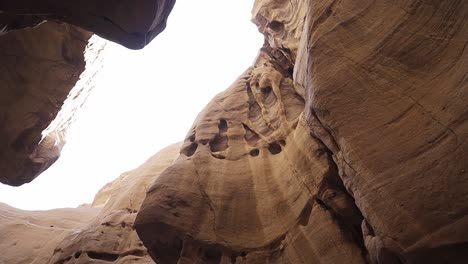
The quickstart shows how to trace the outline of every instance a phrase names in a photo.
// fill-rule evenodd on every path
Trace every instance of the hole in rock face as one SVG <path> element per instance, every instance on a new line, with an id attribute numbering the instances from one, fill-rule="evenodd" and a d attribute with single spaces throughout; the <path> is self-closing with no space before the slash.
<path id="1" fill-rule="evenodd" d="M 74 254 L 74 258 L 76 258 L 76 259 L 80 257 L 81 253 L 82 252 L 77 252 Z"/>
<path id="2" fill-rule="evenodd" d="M 228 127 L 227 125 L 227 121 L 225 119 L 221 119 L 218 125 L 218 126 L 220 133 L 225 132 L 226 132 Z"/>
<path id="3" fill-rule="evenodd" d="M 201 258 L 204 262 L 204 263 L 217 264 L 221 262 L 222 254 L 222 253 L 220 250 L 212 248 L 206 249 L 200 248 L 200 249 L 199 253 Z"/>
<path id="4" fill-rule="evenodd" d="M 217 152 L 226 150 L 228 147 L 228 137 L 226 136 L 221 136 L 217 135 L 210 143 L 210 148 L 212 152 Z"/>
<path id="5" fill-rule="evenodd" d="M 267 87 L 263 87 L 260 89 L 262 96 L 263 103 L 267 106 L 270 106 L 277 101 L 276 95 L 272 92 L 272 87 L 268 86 Z"/>
<path id="6" fill-rule="evenodd" d="M 214 158 L 219 159 L 224 159 L 227 158 L 223 155 L 217 153 L 213 153 L 211 154 Z"/>
<path id="7" fill-rule="evenodd" d="M 286 145 L 286 141 L 285 140 L 281 140 L 279 141 L 280 145 L 285 146 Z"/>
<path id="8" fill-rule="evenodd" d="M 244 258 L 247 256 L 247 252 L 243 251 L 244 252 L 241 252 L 240 256 Z"/>
<path id="9" fill-rule="evenodd" d="M 190 144 L 190 145 L 186 147 L 181 150 L 181 153 L 187 156 L 187 157 L 191 157 L 195 152 L 197 150 L 198 144 L 194 143 Z"/>
<path id="10" fill-rule="evenodd" d="M 272 92 L 272 88 L 269 86 L 267 87 L 262 87 L 260 90 L 263 95 L 266 95 L 271 93 Z"/>
<path id="11" fill-rule="evenodd" d="M 191 135 L 189 138 L 190 143 L 191 142 L 194 142 L 195 140 L 195 135 Z"/>
<path id="12" fill-rule="evenodd" d="M 284 27 L 283 23 L 282 23 L 278 21 L 274 20 L 268 25 L 269 27 L 269 28 L 276 32 L 278 32 L 282 31 Z"/>
<path id="13" fill-rule="evenodd" d="M 243 127 L 245 131 L 244 139 L 246 140 L 249 145 L 253 146 L 260 140 L 260 136 L 246 125 L 247 124 L 242 123 Z"/>
<path id="14" fill-rule="evenodd" d="M 124 254 L 125 256 L 130 255 L 142 257 L 145 256 L 146 252 L 145 254 L 145 251 L 136 249 L 134 250 L 130 250 L 132 251 L 127 252 Z"/>
<path id="15" fill-rule="evenodd" d="M 270 143 L 268 147 L 269 152 L 274 155 L 278 154 L 282 151 L 282 147 L 277 143 Z"/>
<path id="16" fill-rule="evenodd" d="M 250 151 L 249 154 L 253 157 L 255 157 L 259 155 L 259 149 L 254 149 Z"/>
<path id="17" fill-rule="evenodd" d="M 149 251 L 151 255 L 156 257 L 156 263 L 177 263 L 181 255 L 182 250 L 183 246 L 183 242 L 180 238 L 176 237 L 164 239 L 168 237 L 162 237 L 163 239 L 156 242 Z"/>
<path id="18" fill-rule="evenodd" d="M 299 221 L 300 225 L 305 226 L 308 224 L 310 216 L 312 211 L 313 204 L 310 200 L 305 206 L 301 212 L 299 219 Z"/>
<path id="19" fill-rule="evenodd" d="M 89 251 L 87 254 L 89 258 L 94 259 L 106 261 L 116 261 L 119 257 L 119 255 L 117 254 L 108 253 L 100 252 Z"/>

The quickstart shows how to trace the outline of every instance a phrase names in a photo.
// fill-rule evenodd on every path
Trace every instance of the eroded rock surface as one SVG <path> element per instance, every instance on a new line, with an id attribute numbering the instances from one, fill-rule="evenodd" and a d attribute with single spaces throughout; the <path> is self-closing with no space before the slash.
<path id="1" fill-rule="evenodd" d="M 363 242 L 360 235 L 360 226 L 362 219 L 351 197 L 347 195 L 339 179 L 338 172 L 327 150 L 320 141 L 310 135 L 306 123 L 301 114 L 304 107 L 303 91 L 296 91 L 291 75 L 293 64 L 281 50 L 265 46 L 261 51 L 253 67 L 249 69 L 228 89 L 214 98 L 198 117 L 182 148 L 180 157 L 156 181 L 149 191 L 136 222 L 137 231 L 157 263 L 340 263 L 348 261 L 363 263 Z"/>
<path id="2" fill-rule="evenodd" d="M 49 264 L 100 263 L 104 261 L 121 264 L 129 263 L 153 263 L 146 250 L 133 227 L 135 217 L 139 210 L 146 191 L 158 175 L 172 163 L 177 156 L 181 144 L 174 144 L 162 150 L 152 157 L 137 169 L 123 174 L 116 180 L 102 188 L 96 196 L 93 206 L 101 205 L 105 200 L 105 205 L 95 219 L 82 227 L 80 231 L 69 235 L 55 249 L 53 258 L 48 262 Z"/>
<path id="3" fill-rule="evenodd" d="M 55 250 L 50 263 L 150 262 L 150 255 L 158 264 L 175 263 L 468 263 L 468 227 L 467 124 L 468 4 L 463 1 L 393 1 L 385 0 L 369 1 L 335 0 L 303 1 L 257 0 L 252 17 L 267 40 L 254 64 L 228 89 L 214 98 L 198 117 L 180 149 L 180 156 L 156 178 L 164 167 L 151 167 L 151 161 L 134 172 L 138 179 L 125 175 L 98 195 L 94 204 L 106 204 L 99 216 L 72 235 L 67 236 Z M 134 221 L 139 236 L 148 250 L 143 247 L 132 227 Z M 144 193 L 155 178 L 140 209 Z M 112 197 L 107 196 L 115 187 L 119 191 Z"/>
<path id="4" fill-rule="evenodd" d="M 306 115 L 311 131 L 323 140 L 332 152 L 347 190 L 353 196 L 369 227 L 366 237 L 372 258 L 383 261 L 379 255 L 390 252 L 402 262 L 429 263 L 464 263 L 468 261 L 468 172 L 468 123 L 468 22 L 468 1 L 381 1 L 311 1 L 303 44 L 305 64 L 295 64 L 305 72 L 306 102 Z"/>
<path id="5" fill-rule="evenodd" d="M 136 1 L 121 0 L 117 1 L 67 1 L 45 0 L 40 1 L 22 0 L 7 0 L 0 3 L 0 158 L 0 182 L 17 186 L 31 181 L 52 164 L 60 156 L 60 152 L 65 142 L 65 132 L 73 119 L 73 115 L 90 92 L 94 72 L 83 74 L 81 78 L 84 84 L 76 84 L 86 66 L 92 68 L 97 64 L 99 51 L 92 58 L 87 57 L 85 62 L 85 50 L 89 51 L 88 41 L 93 32 L 105 38 L 133 49 L 141 49 L 165 28 L 167 18 L 175 2 L 174 0 Z M 99 44 L 92 43 L 96 52 L 104 46 L 102 39 Z M 69 99 L 61 113 L 57 115 L 68 95 Z M 45 22 L 45 20 L 54 21 L 59 23 Z M 70 24 L 86 29 L 81 29 Z"/>
<path id="6" fill-rule="evenodd" d="M 462 1 L 305 1 L 260 0 L 255 2 L 252 17 L 267 40 L 255 63 L 227 90 L 214 98 L 198 117 L 181 150 L 181 156 L 155 182 L 149 191 L 136 220 L 137 232 L 157 263 L 464 263 L 468 261 L 468 206 L 467 139 L 468 95 L 467 71 L 468 57 L 468 4 Z"/>
<path id="7" fill-rule="evenodd" d="M 77 1 L 43 0 L 39 1 L 33 0 L 4 0 L 0 5 L 0 33 L 27 27 L 33 27 L 45 20 L 52 20 L 64 22 L 75 25 L 87 30 L 95 33 L 104 38 L 121 44 L 132 49 L 140 49 L 144 47 L 165 28 L 167 19 L 173 7 L 175 0 L 143 0 L 139 1 L 127 0 L 84 0 Z"/>
<path id="8" fill-rule="evenodd" d="M 0 182 L 11 185 L 19 185 L 32 180 L 55 161 L 59 157 L 64 141 L 60 134 L 51 134 L 44 138 L 42 133 L 56 117 L 68 95 L 77 82 L 86 65 L 84 53 L 92 34 L 70 25 L 51 23 L 45 23 L 36 28 L 16 31 L 0 36 L 0 172 Z M 86 92 L 82 96 L 86 97 Z"/>
<path id="9" fill-rule="evenodd" d="M 171 164 L 177 156 L 181 144 L 174 144 L 162 150 L 152 157 L 137 169 L 123 174 L 118 178 L 101 189 L 96 196 L 92 206 L 84 206 L 79 208 L 61 209 L 42 211 L 25 211 L 16 209 L 0 203 L 0 263 L 17 264 L 42 264 L 46 263 L 55 264 L 90 263 L 154 263 L 149 256 L 146 249 L 138 237 L 133 227 L 134 218 L 139 210 L 145 194 L 150 185 L 160 173 Z"/>
<path id="10" fill-rule="evenodd" d="M 69 233 L 77 232 L 85 224 L 95 217 L 98 213 L 100 209 L 92 208 L 59 209 L 44 211 L 25 211 L 14 208 L 0 202 L 0 249 L 2 253 L 0 255 L 0 263 L 5 264 L 42 264 L 47 263 L 52 256 L 55 248 Z"/>

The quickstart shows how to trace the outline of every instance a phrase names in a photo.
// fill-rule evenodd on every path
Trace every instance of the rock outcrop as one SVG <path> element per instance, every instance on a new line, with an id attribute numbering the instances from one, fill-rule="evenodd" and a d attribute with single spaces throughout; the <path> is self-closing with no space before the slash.
<path id="1" fill-rule="evenodd" d="M 44 253 L 49 263 L 148 263 L 151 258 L 159 264 L 178 263 L 468 263 L 468 174 L 467 170 L 468 100 L 468 3 L 456 0 L 437 1 L 421 0 L 396 1 L 382 0 L 369 1 L 335 0 L 302 1 L 256 0 L 253 11 L 253 20 L 267 39 L 253 65 L 228 89 L 214 98 L 200 114 L 188 134 L 176 159 L 155 157 L 130 174 L 125 174 L 97 195 L 94 205 L 106 205 L 94 219 L 83 226 L 79 220 L 61 228 L 55 251 Z M 25 214 L 3 206 L 4 215 Z M 26 243 L 28 252 L 37 247 L 35 243 Z M 0 245 L 9 249 L 13 246 L 4 239 Z M 30 236 L 43 238 L 48 234 L 38 233 Z M 173 146 L 165 157 L 175 155 Z M 29 220 L 32 216 L 17 216 Z"/>
<path id="2" fill-rule="evenodd" d="M 167 18 L 176 0 L 151 0 L 137 1 L 127 0 L 97 1 L 93 0 L 79 1 L 43 0 L 39 1 L 33 0 L 4 0 L 0 5 L 0 33 L 27 27 L 33 27 L 45 20 L 61 21 L 78 26 L 91 32 L 93 32 L 104 38 L 118 43 L 132 49 L 140 49 L 144 47 L 160 33 L 163 31 L 166 25 Z"/>
<path id="3" fill-rule="evenodd" d="M 468 77 L 468 1 L 381 1 L 311 1 L 308 10 L 309 14 L 303 37 L 303 63 L 295 65 L 306 75 L 303 84 L 307 91 L 305 113 L 312 133 L 321 139 L 332 152 L 342 180 L 365 218 L 368 231 L 364 235 L 371 259 L 375 262 L 395 261 L 417 263 L 468 263 L 468 171 Z"/>
<path id="4" fill-rule="evenodd" d="M 47 263 L 52 256 L 55 248 L 68 234 L 78 232 L 81 227 L 95 217 L 100 209 L 90 208 L 58 209 L 45 211 L 25 211 L 14 208 L 0 202 L 0 247 L 2 254 L 0 254 L 0 263 L 5 264 L 40 264 Z"/>
<path id="5" fill-rule="evenodd" d="M 177 156 L 181 144 L 174 144 L 160 151 L 137 169 L 123 174 L 118 178 L 101 189 L 96 196 L 92 206 L 85 206 L 77 208 L 51 210 L 47 211 L 24 211 L 12 208 L 4 204 L 0 204 L 0 257 L 0 263 L 17 264 L 45 264 L 99 263 L 108 262 L 123 264 L 128 263 L 153 263 L 142 243 L 139 239 L 133 227 L 133 222 L 143 200 L 146 191 L 151 183 L 159 176 L 160 172 L 169 166 Z"/>
<path id="6" fill-rule="evenodd" d="M 363 253 L 363 242 L 360 235 L 361 216 L 352 199 L 343 188 L 336 167 L 324 145 L 309 133 L 302 111 L 304 107 L 303 91 L 296 91 L 292 78 L 292 62 L 278 49 L 265 47 L 261 51 L 253 67 L 249 69 L 226 91 L 220 94 L 202 111 L 185 141 L 178 159 L 155 182 L 149 191 L 137 219 L 136 230 L 157 263 L 341 263 L 348 261 L 355 263 L 364 263 Z"/>
<path id="7" fill-rule="evenodd" d="M 93 32 L 105 38 L 133 49 L 141 49 L 165 28 L 167 18 L 174 4 L 175 0 L 141 1 L 105 1 L 7 0 L 0 3 L 0 169 L 0 182 L 16 186 L 29 182 L 56 161 L 65 142 L 65 132 L 73 119 L 73 115 L 90 93 L 94 74 L 99 70 L 100 61 L 99 52 L 106 44 L 101 40 L 88 41 Z M 58 22 L 44 22 L 47 20 Z M 80 79 L 82 83 L 76 83 Z"/>
<path id="8" fill-rule="evenodd" d="M 229 89 L 215 97 L 197 118 L 182 147 L 180 157 L 157 179 L 149 190 L 136 221 L 137 232 L 155 261 L 160 264 L 171 263 L 464 263 L 468 261 L 468 204 L 467 142 L 468 92 L 467 72 L 468 66 L 468 4 L 461 1 L 326 1 L 295 1 L 257 0 L 253 12 L 253 19 L 267 39 L 255 63 Z"/>
<path id="9" fill-rule="evenodd" d="M 0 182 L 11 185 L 19 185 L 29 182 L 46 169 L 59 157 L 64 140 L 61 134 L 64 131 L 57 131 L 43 136 L 43 132 L 56 117 L 71 90 L 75 85 L 86 66 L 84 53 L 92 34 L 70 25 L 51 23 L 47 22 L 36 28 L 16 31 L 0 36 L 0 172 Z M 83 92 L 82 97 L 86 97 L 87 93 Z"/>

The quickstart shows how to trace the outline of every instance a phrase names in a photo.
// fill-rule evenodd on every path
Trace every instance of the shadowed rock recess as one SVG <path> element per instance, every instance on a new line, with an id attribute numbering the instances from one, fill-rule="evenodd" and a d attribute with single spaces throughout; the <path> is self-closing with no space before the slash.
<path id="1" fill-rule="evenodd" d="M 29 182 L 46 169 L 59 157 L 61 149 L 65 141 L 63 134 L 65 129 L 59 129 L 48 134 L 43 139 L 42 133 L 52 122 L 56 117 L 68 95 L 77 82 L 86 65 L 84 53 L 92 34 L 70 25 L 47 22 L 36 28 L 15 31 L 0 36 L 0 172 L 0 182 L 12 185 L 19 185 Z M 85 98 L 89 90 L 77 88 L 77 97 Z"/>
<path id="2" fill-rule="evenodd" d="M 46 20 L 60 21 L 72 24 L 95 33 L 102 37 L 120 44 L 132 49 L 140 49 L 144 47 L 165 28 L 167 18 L 176 0 L 141 0 L 137 1 L 131 0 L 69 0 L 65 1 L 59 0 L 3 0 L 0 4 L 0 33 L 23 28 L 36 26 Z"/>
<path id="3" fill-rule="evenodd" d="M 100 212 L 88 207 L 80 208 L 79 220 L 59 222 L 54 215 L 64 215 L 64 211 L 52 211 L 47 216 L 63 230 L 44 234 L 41 225 L 31 221 L 44 216 L 1 206 L 0 227 L 20 222 L 33 229 L 28 234 L 22 229 L 8 226 L 0 234 L 0 248 L 10 254 L 0 254 L 0 263 L 151 263 L 153 259 L 158 264 L 212 263 L 305 263 L 377 263 L 381 264 L 418 263 L 468 263 L 468 124 L 468 2 L 456 0 L 437 1 L 423 0 L 394 1 L 384 0 L 325 0 L 309 1 L 256 0 L 253 9 L 253 21 L 265 37 L 265 42 L 253 64 L 226 90 L 215 97 L 198 116 L 182 145 L 168 148 L 132 172 L 128 173 L 102 189 L 95 199 L 94 206 L 105 205 Z M 38 245 L 28 239 L 55 238 L 38 252 Z"/>
<path id="4" fill-rule="evenodd" d="M 66 140 L 66 131 L 72 122 L 75 113 L 86 99 L 93 86 L 93 77 L 100 69 L 102 57 L 99 52 L 105 47 L 105 42 L 91 37 L 92 33 L 82 29 L 90 30 L 103 37 L 133 49 L 142 48 L 164 29 L 168 15 L 174 4 L 174 0 L 141 1 L 121 0 L 112 1 L 102 0 L 71 1 L 51 0 L 5 0 L 0 2 L 0 183 L 17 186 L 31 181 L 56 161 Z M 47 20 L 55 22 L 43 22 Z"/>

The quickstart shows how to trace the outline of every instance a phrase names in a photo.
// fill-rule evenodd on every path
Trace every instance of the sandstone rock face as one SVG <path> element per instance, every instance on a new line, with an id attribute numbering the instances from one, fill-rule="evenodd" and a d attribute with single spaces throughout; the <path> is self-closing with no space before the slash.
<path id="1" fill-rule="evenodd" d="M 102 188 L 96 196 L 92 207 L 88 206 L 70 209 L 60 209 L 45 211 L 24 211 L 16 209 L 4 204 L 0 204 L 0 264 L 18 264 L 42 264 L 46 263 L 55 264 L 88 263 L 153 263 L 146 250 L 133 228 L 133 222 L 143 200 L 145 193 L 149 186 L 161 172 L 171 164 L 177 156 L 181 144 L 174 144 L 159 152 L 137 169 L 123 174 L 116 180 Z"/>
<path id="2" fill-rule="evenodd" d="M 137 231 L 156 263 L 346 263 L 364 263 L 363 252 L 364 245 L 360 233 L 361 215 L 339 180 L 338 172 L 327 150 L 320 141 L 310 135 L 302 112 L 304 107 L 303 91 L 296 91 L 291 75 L 293 64 L 281 50 L 265 46 L 261 51 L 253 67 L 247 70 L 229 89 L 215 97 L 199 116 L 183 145 L 180 157 L 155 182 L 149 191 L 136 222 Z"/>
<path id="3" fill-rule="evenodd" d="M 42 133 L 56 117 L 70 91 L 74 87 L 85 67 L 84 52 L 87 46 L 91 33 L 79 29 L 73 26 L 53 23 L 45 23 L 36 28 L 16 31 L 0 36 L 0 172 L 0 181 L 5 184 L 20 185 L 33 179 L 52 164 L 58 157 L 64 142 L 59 130 L 44 137 Z"/>
<path id="4" fill-rule="evenodd" d="M 137 232 L 156 263 L 459 263 L 468 263 L 468 206 L 467 139 L 468 95 L 467 71 L 468 57 L 468 4 L 461 1 L 308 1 L 259 0 L 254 3 L 253 19 L 267 40 L 252 68 L 248 69 L 229 89 L 215 97 L 197 118 L 182 147 L 180 157 L 158 177 L 148 192 L 136 220 Z"/>
<path id="5" fill-rule="evenodd" d="M 73 233 L 66 237 L 57 247 L 52 258 L 48 263 L 53 264 L 98 263 L 109 262 L 121 264 L 140 263 L 153 263 L 133 227 L 134 220 L 144 198 L 146 190 L 159 174 L 172 163 L 177 156 L 181 144 L 174 144 L 159 152 L 137 169 L 123 174 L 113 182 L 105 186 L 95 197 L 94 205 L 101 204 L 103 200 L 107 201 L 98 215 L 78 232 Z"/>
<path id="6" fill-rule="evenodd" d="M 425 263 L 466 263 L 468 259 L 468 172 L 468 123 L 468 48 L 468 1 L 380 1 L 311 1 L 308 9 L 309 15 L 304 36 L 304 64 L 295 64 L 305 72 L 306 102 L 306 115 L 311 131 L 324 142 L 333 153 L 343 181 L 348 191 L 354 198 L 367 223 L 366 244 L 373 261 L 387 261 L 391 258 L 404 262 Z"/>
<path id="7" fill-rule="evenodd" d="M 67 1 L 45 0 L 41 1 L 21 0 L 5 0 L 0 5 L 0 156 L 0 182 L 17 186 L 31 181 L 56 161 L 65 142 L 65 132 L 73 120 L 74 115 L 91 91 L 93 76 L 99 68 L 99 52 L 105 46 L 104 41 L 89 42 L 95 47 L 87 46 L 92 33 L 64 23 L 74 24 L 132 49 L 141 49 L 165 28 L 167 18 L 176 0 L 140 1 L 136 2 L 127 0 L 111 1 Z M 63 23 L 59 24 L 51 22 L 44 23 L 45 19 Z M 92 55 L 85 58 L 85 50 Z M 83 83 L 77 84 L 80 77 Z M 85 65 L 88 71 L 84 73 Z"/>
<path id="8" fill-rule="evenodd" d="M 95 217 L 100 210 L 92 208 L 58 209 L 46 211 L 25 211 L 14 208 L 0 202 L 0 247 L 2 254 L 0 254 L 0 263 L 5 264 L 40 264 L 47 263 L 52 256 L 55 248 L 59 242 L 65 238 L 68 234 L 78 231 L 80 227 Z"/>
<path id="9" fill-rule="evenodd" d="M 138 1 L 128 0 L 114 0 L 110 1 L 104 0 L 67 1 L 55 0 L 4 0 L 0 5 L 0 33 L 15 29 L 34 26 L 46 19 L 60 21 L 75 25 L 95 33 L 104 38 L 121 44 L 132 49 L 140 49 L 144 47 L 165 28 L 167 18 L 176 0 L 142 0 Z"/>
<path id="10" fill-rule="evenodd" d="M 154 259 L 158 264 L 177 263 L 468 263 L 468 227 L 467 124 L 468 4 L 463 1 L 395 1 L 381 0 L 371 1 L 333 0 L 301 1 L 257 0 L 254 5 L 253 19 L 267 40 L 254 64 L 228 89 L 214 98 L 198 117 L 183 144 L 178 159 L 167 158 L 162 161 L 155 157 L 130 174 L 125 174 L 98 194 L 93 205 L 106 205 L 92 221 L 72 221 L 55 233 L 59 238 L 46 248 L 40 263 L 147 263 Z M 33 219 L 3 205 L 3 215 L 10 216 L 5 223 L 11 225 L 13 212 L 20 219 Z M 20 259 L 28 263 L 36 260 L 27 256 L 7 255 L 8 260 Z M 37 245 L 30 241 L 22 252 L 33 252 Z M 11 249 L 8 239 L 1 239 L 0 245 Z M 44 238 L 52 234 L 35 233 L 30 237 Z M 17 233 L 7 237 L 26 237 L 19 228 Z M 134 222 L 141 243 L 132 227 Z"/>

